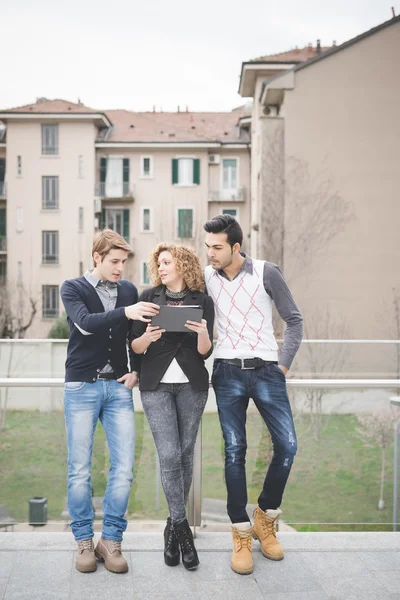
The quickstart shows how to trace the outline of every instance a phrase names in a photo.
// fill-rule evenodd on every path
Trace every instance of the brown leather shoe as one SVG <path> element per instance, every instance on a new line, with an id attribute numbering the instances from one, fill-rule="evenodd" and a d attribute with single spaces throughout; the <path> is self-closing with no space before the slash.
<path id="1" fill-rule="evenodd" d="M 93 572 L 97 570 L 97 565 L 94 550 L 93 539 L 88 539 L 81 541 L 77 542 L 78 546 L 78 552 L 76 562 L 76 568 L 79 572 L 86 573 Z"/>
<path id="2" fill-rule="evenodd" d="M 124 573 L 128 571 L 128 564 L 122 555 L 121 550 L 121 542 L 101 538 L 96 546 L 95 555 L 98 560 L 104 561 L 105 567 L 110 571 L 116 573 Z"/>
<path id="3" fill-rule="evenodd" d="M 282 560 L 284 556 L 283 550 L 279 542 L 276 537 L 276 524 L 279 517 L 282 512 L 280 509 L 268 509 L 264 512 L 261 508 L 257 507 L 253 514 L 253 537 L 260 542 L 262 554 L 267 558 L 277 561 Z"/>
<path id="4" fill-rule="evenodd" d="M 231 567 L 234 572 L 245 575 L 253 572 L 252 543 L 252 527 L 249 523 L 232 524 L 233 549 L 231 561 Z"/>

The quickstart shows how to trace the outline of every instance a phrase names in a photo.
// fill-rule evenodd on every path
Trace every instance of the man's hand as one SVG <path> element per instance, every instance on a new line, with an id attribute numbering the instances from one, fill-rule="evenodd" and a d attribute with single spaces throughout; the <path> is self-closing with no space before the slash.
<path id="1" fill-rule="evenodd" d="M 289 369 L 283 365 L 279 364 L 278 365 L 278 366 L 283 372 L 286 377 L 286 375 Z"/>
<path id="2" fill-rule="evenodd" d="M 155 326 L 147 325 L 146 331 L 143 335 L 146 341 L 150 344 L 158 340 L 161 336 L 167 330 L 163 329 L 160 329 L 159 326 Z"/>
<path id="3" fill-rule="evenodd" d="M 125 314 L 128 319 L 133 320 L 140 320 L 146 322 L 150 322 L 152 317 L 158 314 L 159 310 L 159 305 L 153 303 L 145 302 L 139 302 L 135 304 L 125 307 Z M 151 318 L 145 318 L 149 316 Z"/>
<path id="4" fill-rule="evenodd" d="M 207 321 L 203 318 L 201 322 L 191 321 L 190 320 L 186 321 L 185 327 L 196 333 L 200 336 L 208 336 Z"/>
<path id="5" fill-rule="evenodd" d="M 116 380 L 120 383 L 123 383 L 125 387 L 131 389 L 135 386 L 138 381 L 138 377 L 136 373 L 127 373 L 121 377 Z"/>

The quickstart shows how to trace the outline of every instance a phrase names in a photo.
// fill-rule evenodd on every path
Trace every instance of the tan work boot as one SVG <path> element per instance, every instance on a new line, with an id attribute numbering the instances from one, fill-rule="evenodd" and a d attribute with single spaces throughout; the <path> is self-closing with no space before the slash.
<path id="1" fill-rule="evenodd" d="M 76 569 L 81 572 L 84 573 L 94 572 L 97 568 L 97 565 L 94 550 L 93 539 L 88 539 L 86 540 L 78 541 L 78 553 L 76 561 Z"/>
<path id="2" fill-rule="evenodd" d="M 243 523 L 236 523 L 232 525 L 233 549 L 231 563 L 231 567 L 233 571 L 239 574 L 249 574 L 253 572 L 252 543 L 252 528 L 249 522 Z"/>
<path id="3" fill-rule="evenodd" d="M 96 546 L 95 555 L 97 559 L 103 561 L 107 570 L 116 573 L 123 573 L 128 571 L 128 563 L 123 557 L 121 551 L 121 542 L 101 538 Z"/>
<path id="4" fill-rule="evenodd" d="M 284 556 L 283 550 L 279 542 L 276 537 L 276 524 L 279 517 L 282 512 L 280 509 L 267 509 L 265 512 L 258 507 L 254 510 L 253 517 L 253 538 L 258 540 L 260 542 L 262 554 L 267 558 L 277 561 L 282 560 Z"/>

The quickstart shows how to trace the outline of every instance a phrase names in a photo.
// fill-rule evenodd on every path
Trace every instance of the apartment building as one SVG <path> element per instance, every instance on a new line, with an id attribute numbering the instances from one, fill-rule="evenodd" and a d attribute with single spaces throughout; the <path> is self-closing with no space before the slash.
<path id="1" fill-rule="evenodd" d="M 62 282 L 85 272 L 91 265 L 91 243 L 95 231 L 108 226 L 125 236 L 133 251 L 128 260 L 125 276 L 142 289 L 149 284 L 146 263 L 153 248 L 162 241 L 183 243 L 194 247 L 206 265 L 202 226 L 204 221 L 220 213 L 231 213 L 241 222 L 248 242 L 249 224 L 250 153 L 248 131 L 240 124 L 245 112 L 241 108 L 228 113 L 193 113 L 187 110 L 174 113 L 152 112 L 139 113 L 122 110 L 96 111 L 79 103 L 41 98 L 34 104 L 0 111 L 0 230 L 0 275 L 12 295 L 21 293 L 37 302 L 38 311 L 27 337 L 45 337 L 54 321 L 61 311 L 59 289 Z"/>
<path id="2" fill-rule="evenodd" d="M 244 118 L 251 131 L 252 163 L 251 186 L 251 254 L 280 263 L 305 317 L 307 337 L 332 337 L 336 335 L 358 339 L 381 339 L 398 337 L 395 313 L 395 301 L 400 302 L 399 250 L 398 235 L 400 219 L 399 191 L 400 187 L 399 149 L 400 129 L 400 70 L 398 66 L 400 51 L 400 20 L 398 16 L 340 45 L 327 48 L 320 45 L 243 63 L 240 84 L 241 96 L 254 98 L 252 116 Z M 388 354 L 376 350 L 376 362 L 381 362 L 380 372 L 384 374 Z M 274 231 L 279 231 L 279 244 L 275 244 L 271 234 L 271 222 Z"/>

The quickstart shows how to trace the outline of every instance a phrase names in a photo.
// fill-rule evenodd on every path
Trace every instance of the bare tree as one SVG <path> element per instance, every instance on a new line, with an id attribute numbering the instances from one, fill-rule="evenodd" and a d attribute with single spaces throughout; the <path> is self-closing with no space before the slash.
<path id="1" fill-rule="evenodd" d="M 277 119 L 274 130 L 269 130 L 269 139 L 265 142 L 262 153 L 262 172 L 259 177 L 259 187 L 258 192 L 261 204 L 260 223 L 256 225 L 260 232 L 260 257 L 278 265 L 284 273 L 286 280 L 290 283 L 300 274 L 311 267 L 315 257 L 328 251 L 330 242 L 344 230 L 348 223 L 355 218 L 350 202 L 344 199 L 336 188 L 327 168 L 323 168 L 311 175 L 311 167 L 307 162 L 295 157 L 284 157 L 284 131 L 281 123 Z M 274 328 L 280 338 L 282 334 L 283 325 L 279 316 L 274 310 L 273 318 Z M 290 256 L 290 261 L 285 260 L 285 256 Z"/>
<path id="2" fill-rule="evenodd" d="M 386 456 L 386 450 L 393 438 L 394 423 L 399 419 L 398 411 L 392 407 L 383 411 L 368 415 L 359 415 L 358 418 L 359 425 L 358 432 L 366 446 L 374 448 L 379 447 L 381 450 L 381 467 L 379 487 L 379 494 L 378 509 L 381 510 L 384 508 L 384 490 L 385 478 Z"/>
<path id="3" fill-rule="evenodd" d="M 37 312 L 37 305 L 38 301 L 27 291 L 23 285 L 18 285 L 14 286 L 8 282 L 0 288 L 0 338 L 7 339 L 12 339 L 16 338 L 20 339 L 24 338 L 26 333 L 33 321 Z"/>
<path id="4" fill-rule="evenodd" d="M 348 359 L 348 346 L 341 344 L 318 344 L 308 343 L 303 345 L 303 362 L 302 369 L 308 372 L 312 378 L 328 378 L 342 370 Z M 325 308 L 313 309 L 313 314 L 305 318 L 304 330 L 306 339 L 345 339 L 349 336 L 345 323 L 336 322 L 332 315 L 331 309 L 328 304 Z M 323 400 L 328 390 L 322 388 L 306 388 L 303 392 L 305 397 L 306 411 L 308 426 L 299 437 L 311 433 L 316 440 L 320 439 L 328 424 L 329 418 L 324 419 Z M 296 418 L 301 419 L 304 413 L 299 411 Z"/>
<path id="5" fill-rule="evenodd" d="M 31 325 L 37 312 L 37 301 L 25 289 L 21 284 L 14 287 L 9 283 L 5 283 L 0 290 L 0 338 L 5 339 L 22 339 Z M 7 409 L 9 388 L 1 388 L 0 401 L 0 431 L 4 430 L 6 421 L 6 413 Z M 11 345 L 7 363 L 6 377 L 9 378 L 12 374 L 14 348 L 14 344 Z"/>

